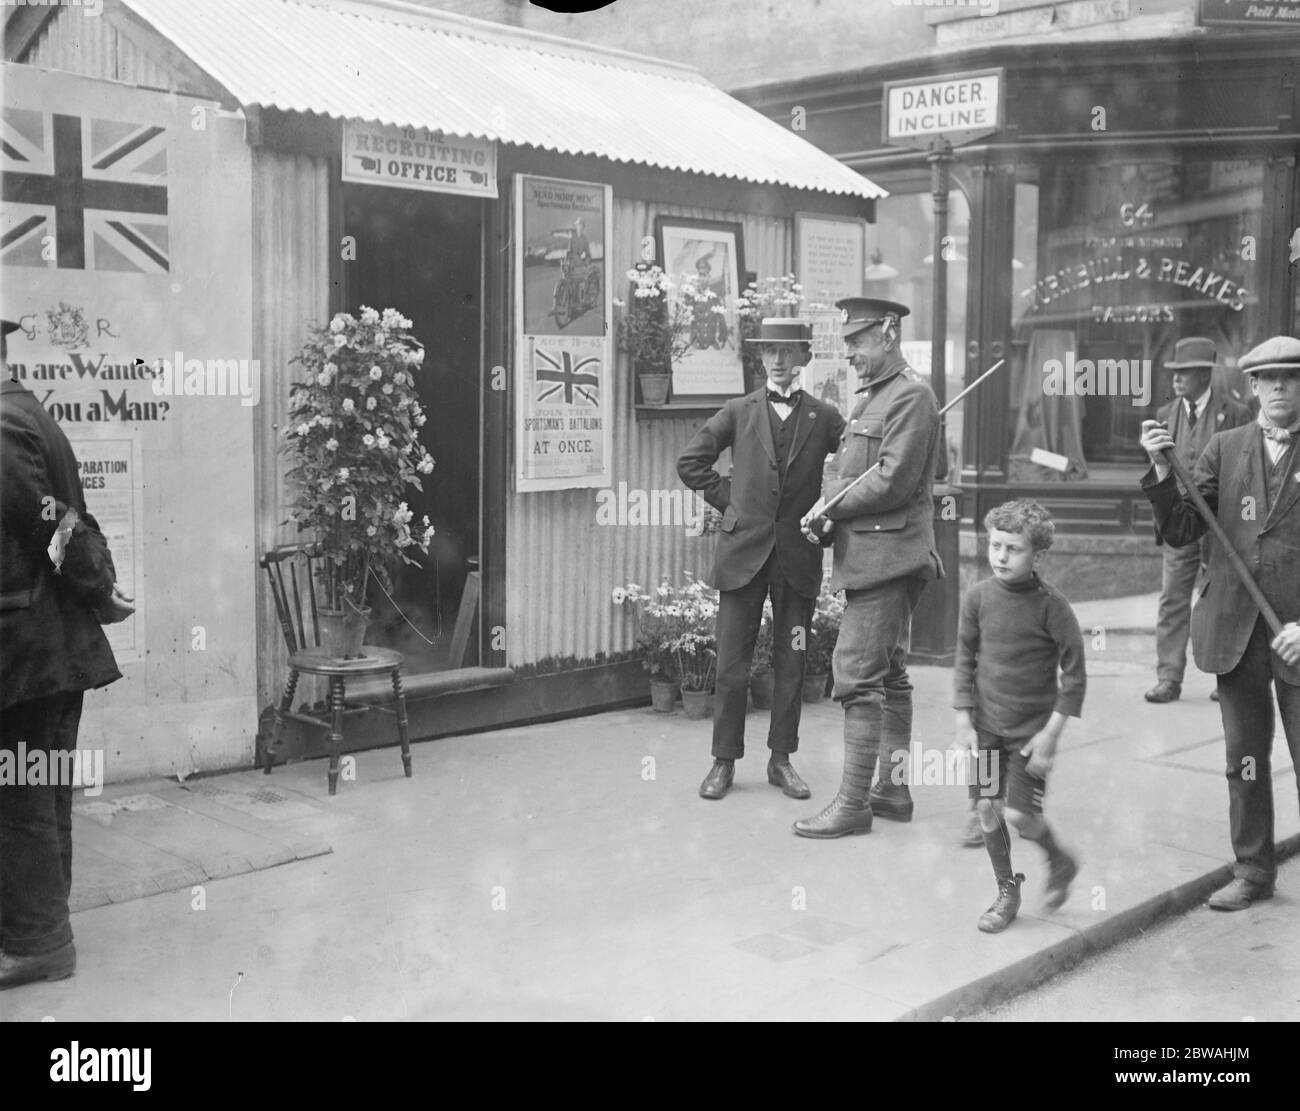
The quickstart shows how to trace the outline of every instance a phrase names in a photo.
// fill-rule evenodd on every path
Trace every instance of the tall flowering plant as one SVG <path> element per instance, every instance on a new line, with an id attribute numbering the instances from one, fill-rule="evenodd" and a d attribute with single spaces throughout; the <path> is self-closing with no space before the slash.
<path id="1" fill-rule="evenodd" d="M 645 668 L 653 679 L 680 682 L 684 690 L 711 690 L 716 674 L 716 622 L 718 603 L 717 592 L 687 572 L 684 585 L 673 585 L 666 577 L 654 591 L 648 593 L 635 583 L 615 589 L 615 602 L 635 604 L 637 619 L 637 648 L 642 654 Z"/>
<path id="2" fill-rule="evenodd" d="M 413 530 L 413 514 L 403 497 L 407 487 L 423 490 L 420 476 L 433 472 L 434 460 L 418 439 L 418 429 L 428 420 L 417 398 L 414 376 L 423 361 L 423 348 L 409 332 L 412 322 L 392 308 L 379 311 L 362 305 L 359 318 L 340 312 L 325 326 L 311 329 L 310 338 L 293 362 L 301 365 L 306 376 L 290 387 L 289 425 L 283 449 L 294 463 L 287 474 L 294 488 L 290 518 L 302 530 L 314 530 L 317 551 L 323 558 L 321 580 L 327 610 L 364 609 L 368 579 L 372 576 L 388 591 L 398 563 L 417 564 L 413 552 L 426 553 L 434 531 L 426 515 Z"/>
<path id="3" fill-rule="evenodd" d="M 643 262 L 626 272 L 632 289 L 630 302 L 615 301 L 623 311 L 618 330 L 620 348 L 627 354 L 633 374 L 671 374 L 673 362 L 686 354 L 691 346 L 694 317 L 692 302 L 687 299 L 669 297 L 676 286 L 659 266 Z"/>

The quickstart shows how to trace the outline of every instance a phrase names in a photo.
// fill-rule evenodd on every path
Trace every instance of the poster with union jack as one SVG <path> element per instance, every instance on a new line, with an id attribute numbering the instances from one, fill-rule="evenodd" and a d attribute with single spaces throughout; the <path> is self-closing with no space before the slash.
<path id="1" fill-rule="evenodd" d="M 516 489 L 520 492 L 609 487 L 611 479 L 612 348 L 610 332 L 609 265 L 603 246 L 611 241 L 611 189 L 605 185 L 521 176 L 516 177 L 516 378 Z M 546 249 L 558 226 L 569 232 L 564 248 Z"/>
<path id="2" fill-rule="evenodd" d="M 171 129 L 167 126 L 5 105 L 0 118 L 0 265 L 48 269 L 106 271 L 166 275 L 170 270 L 168 214 L 168 148 Z"/>

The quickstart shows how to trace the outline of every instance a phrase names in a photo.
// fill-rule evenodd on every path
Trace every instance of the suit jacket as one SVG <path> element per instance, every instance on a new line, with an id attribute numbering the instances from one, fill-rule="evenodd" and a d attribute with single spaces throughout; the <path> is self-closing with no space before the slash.
<path id="1" fill-rule="evenodd" d="M 785 479 L 781 484 L 765 386 L 748 395 L 730 400 L 702 426 L 678 460 L 677 471 L 682 481 L 723 514 L 710 584 L 721 590 L 736 590 L 748 584 L 760 571 L 775 546 L 785 577 L 802 596 L 816 598 L 822 582 L 822 548 L 809 544 L 800 531 L 800 520 L 816 501 L 821 490 L 825 457 L 835 450 L 846 422 L 838 410 L 806 393 L 790 418 L 796 422 Z M 729 479 L 720 475 L 713 465 L 728 446 L 732 451 L 732 470 Z"/>
<path id="2" fill-rule="evenodd" d="M 94 519 L 87 513 L 75 456 L 64 433 L 28 390 L 16 381 L 0 382 L 0 706 L 6 707 L 52 695 L 101 687 L 121 677 L 106 638 L 91 610 L 109 598 L 116 577 L 110 553 Z M 46 550 L 68 507 L 76 508 L 82 519 L 68 542 L 60 574 L 55 574 Z"/>
<path id="3" fill-rule="evenodd" d="M 826 490 L 828 500 L 879 460 L 881 465 L 828 513 L 835 522 L 833 589 L 861 589 L 915 574 L 927 579 L 944 577 L 943 566 L 934 545 L 932 489 L 943 450 L 936 399 L 928 384 L 900 357 L 868 386 L 854 410 L 834 461 Z"/>
<path id="4" fill-rule="evenodd" d="M 1300 618 L 1300 479 L 1300 447 L 1292 450 L 1289 470 L 1275 504 L 1268 505 L 1262 429 L 1252 423 L 1214 435 L 1194 468 L 1193 479 L 1231 542 L 1284 624 Z M 1219 544 L 1213 544 L 1200 598 L 1192 609 L 1191 632 L 1194 659 L 1199 669 L 1216 675 L 1231 671 L 1240 661 L 1260 613 Z M 1208 530 L 1188 496 L 1180 496 L 1173 473 L 1159 483 L 1152 467 L 1140 481 L 1152 505 L 1158 530 L 1165 543 L 1181 546 L 1195 541 Z M 1290 667 L 1274 656 L 1274 673 L 1289 683 L 1300 685 L 1300 668 Z"/>
<path id="5" fill-rule="evenodd" d="M 1174 398 L 1157 410 L 1156 418 L 1165 423 L 1176 442 L 1181 441 L 1184 445 L 1183 458 L 1189 468 L 1193 467 L 1215 433 L 1228 430 L 1249 423 L 1252 419 L 1249 409 L 1212 386 L 1205 408 L 1194 427 L 1189 429 L 1186 406 L 1181 398 Z"/>

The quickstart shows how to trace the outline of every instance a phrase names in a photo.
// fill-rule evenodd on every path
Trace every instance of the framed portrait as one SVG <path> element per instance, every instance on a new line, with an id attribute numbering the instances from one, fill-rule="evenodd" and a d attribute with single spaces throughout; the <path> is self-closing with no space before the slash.
<path id="1" fill-rule="evenodd" d="M 671 300 L 690 299 L 693 315 L 687 351 L 673 363 L 672 388 L 675 398 L 707 403 L 746 393 L 738 318 L 739 278 L 744 272 L 742 224 L 680 217 L 661 216 L 656 219 L 655 234 L 660 264 L 675 286 Z"/>

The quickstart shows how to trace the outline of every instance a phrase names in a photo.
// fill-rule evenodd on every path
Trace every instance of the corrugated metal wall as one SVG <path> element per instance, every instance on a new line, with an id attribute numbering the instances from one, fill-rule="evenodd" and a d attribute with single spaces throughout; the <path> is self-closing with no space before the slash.
<path id="1" fill-rule="evenodd" d="M 20 61 L 38 67 L 75 72 L 84 76 L 160 88 L 174 88 L 175 81 L 172 75 L 143 54 L 133 43 L 114 30 L 105 19 L 88 16 L 84 7 L 62 6 L 40 33 Z"/>
<path id="2" fill-rule="evenodd" d="M 683 526 L 604 526 L 596 524 L 597 490 L 512 494 L 508 504 L 507 543 L 507 657 L 514 667 L 553 656 L 587 658 L 632 647 L 632 608 L 611 603 L 612 588 L 633 581 L 645 587 L 657 583 L 664 574 L 678 579 L 687 569 L 703 577 L 711 564 L 714 542 L 711 537 L 690 537 Z M 625 482 L 629 490 L 684 490 L 676 473 L 676 460 L 704 417 L 636 419 L 633 406 L 635 392 L 625 355 L 617 355 L 614 377 L 612 490 Z M 789 272 L 793 258 L 791 221 L 715 210 L 657 205 L 615 198 L 612 255 L 616 291 L 626 284 L 620 277 L 638 258 L 641 238 L 653 234 L 657 214 L 742 222 L 744 266 L 762 276 Z"/>
<path id="3" fill-rule="evenodd" d="M 307 338 L 307 329 L 327 319 L 329 282 L 328 205 L 331 164 L 327 159 L 281 154 L 261 147 L 253 151 L 253 355 L 262 365 L 262 391 L 255 432 L 255 477 L 258 513 L 256 534 L 259 554 L 281 543 L 297 539 L 292 526 L 281 526 L 286 517 L 286 458 L 278 451 L 287 417 L 289 380 L 299 368 L 288 366 Z M 259 707 L 278 700 L 287 671 L 287 653 L 265 577 L 259 572 L 258 619 Z"/>

